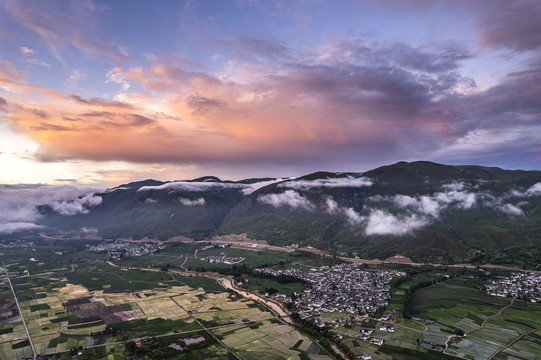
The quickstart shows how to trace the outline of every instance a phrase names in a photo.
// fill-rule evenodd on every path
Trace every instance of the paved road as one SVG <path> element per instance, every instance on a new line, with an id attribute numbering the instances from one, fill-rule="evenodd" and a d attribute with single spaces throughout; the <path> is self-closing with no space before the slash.
<path id="1" fill-rule="evenodd" d="M 36 359 L 37 355 L 36 351 L 25 320 L 20 307 L 15 291 L 10 280 L 7 268 L 4 263 L 3 265 L 7 279 L 11 289 L 21 318 L 26 332 L 29 343 L 33 353 L 33 358 Z"/>

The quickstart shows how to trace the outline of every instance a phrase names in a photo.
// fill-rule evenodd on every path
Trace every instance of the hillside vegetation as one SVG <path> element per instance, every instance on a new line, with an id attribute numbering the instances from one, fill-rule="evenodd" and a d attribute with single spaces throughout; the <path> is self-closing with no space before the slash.
<path id="1" fill-rule="evenodd" d="M 104 237 L 133 237 L 156 236 L 163 239 L 176 235 L 185 235 L 201 239 L 214 234 L 247 233 L 249 237 L 267 240 L 270 244 L 287 245 L 294 243 L 363 258 L 384 258 L 399 253 L 417 260 L 445 262 L 481 261 L 535 264 L 541 262 L 541 204 L 541 171 L 515 171 L 476 166 L 450 166 L 427 162 L 402 162 L 361 173 L 339 173 L 319 172 L 293 179 L 251 179 L 238 182 L 222 181 L 214 176 L 187 181 L 165 183 L 151 180 L 123 185 L 95 195 L 102 197 L 101 204 L 89 208 L 87 213 L 65 217 L 47 206 L 39 208 L 43 216 L 40 224 L 69 233 L 91 230 Z"/>

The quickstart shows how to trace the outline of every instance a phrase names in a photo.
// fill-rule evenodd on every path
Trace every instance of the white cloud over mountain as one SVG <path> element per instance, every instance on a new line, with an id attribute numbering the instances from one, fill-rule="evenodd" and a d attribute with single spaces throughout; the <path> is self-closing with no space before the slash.
<path id="1" fill-rule="evenodd" d="M 72 186 L 49 186 L 9 187 L 5 186 L 0 188 L 0 233 L 11 233 L 23 230 L 40 228 L 40 226 L 34 223 L 41 217 L 36 206 L 42 205 L 46 205 L 50 206 L 52 210 L 64 215 L 69 216 L 81 213 L 87 213 L 91 207 L 101 204 L 102 198 L 95 195 L 95 189 L 78 189 Z"/>
<path id="2" fill-rule="evenodd" d="M 409 233 L 414 230 L 422 227 L 428 224 L 428 219 L 415 214 L 410 214 L 402 216 L 396 216 L 380 209 L 376 209 L 371 211 L 366 220 L 366 224 L 365 231 L 366 235 L 403 235 Z"/>
<path id="3" fill-rule="evenodd" d="M 144 186 L 138 189 L 138 191 L 163 190 L 165 189 L 190 191 L 199 192 L 207 191 L 214 188 L 219 189 L 219 188 L 228 189 L 235 189 L 241 191 L 244 195 L 248 195 L 265 186 L 278 182 L 286 180 L 287 179 L 273 179 L 275 180 L 260 181 L 249 184 L 224 182 L 204 181 L 199 182 L 181 181 L 175 181 L 155 186 Z"/>
<path id="4" fill-rule="evenodd" d="M 373 183 L 370 179 L 363 177 L 358 178 L 350 177 L 345 177 L 341 178 L 330 178 L 326 179 L 306 180 L 295 180 L 284 182 L 278 186 L 288 188 L 299 190 L 307 190 L 313 188 L 318 188 L 322 187 L 329 188 L 352 187 L 367 187 L 372 185 Z"/>
<path id="5" fill-rule="evenodd" d="M 204 203 L 206 203 L 204 198 L 200 198 L 193 200 L 185 198 L 179 198 L 179 200 L 182 205 L 189 206 L 195 206 L 199 205 L 201 206 L 206 204 Z"/>
<path id="6" fill-rule="evenodd" d="M 267 204 L 271 205 L 276 208 L 283 206 L 288 206 L 294 209 L 299 208 L 311 211 L 315 209 L 315 205 L 311 203 L 308 199 L 304 197 L 297 192 L 293 190 L 286 190 L 284 193 L 270 194 L 263 195 L 258 197 L 258 201 Z"/>

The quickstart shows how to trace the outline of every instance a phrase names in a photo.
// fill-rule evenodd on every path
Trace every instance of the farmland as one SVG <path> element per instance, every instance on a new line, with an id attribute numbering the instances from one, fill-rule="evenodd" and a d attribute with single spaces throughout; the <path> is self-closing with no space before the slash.
<path id="1" fill-rule="evenodd" d="M 414 314 L 424 319 L 429 319 L 434 322 L 427 325 L 428 331 L 423 334 L 423 342 L 445 345 L 449 338 L 447 353 L 460 357 L 483 358 L 488 358 L 515 340 L 519 340 L 512 347 L 501 352 L 530 359 L 530 354 L 541 354 L 541 342 L 536 337 L 541 329 L 541 305 L 520 300 L 490 296 L 481 293 L 481 290 L 470 288 L 467 279 L 454 279 L 417 291 L 414 296 Z M 456 334 L 466 333 L 465 337 L 451 335 Z"/>
<path id="2" fill-rule="evenodd" d="M 189 359 L 329 359 L 340 357 L 328 352 L 331 340 L 335 350 L 340 346 L 353 356 L 368 354 L 374 359 L 436 359 L 471 358 L 488 359 L 535 358 L 541 351 L 541 305 L 517 299 L 489 296 L 483 290 L 487 280 L 484 272 L 474 269 L 420 267 L 410 268 L 403 265 L 363 265 L 366 271 L 398 269 L 407 273 L 406 277 L 395 277 L 390 284 L 388 305 L 366 319 L 347 312 L 322 312 L 317 316 L 329 325 L 320 329 L 306 323 L 291 324 L 289 313 L 278 305 L 278 298 L 264 296 L 270 290 L 288 295 L 301 292 L 310 287 L 309 283 L 262 274 L 253 269 L 263 267 L 276 270 L 295 268 L 305 271 L 323 265 L 332 265 L 333 259 L 304 253 L 230 248 L 204 248 L 202 244 L 167 243 L 163 252 L 111 261 L 105 253 L 89 253 L 80 243 L 40 243 L 35 249 L 2 249 L 2 254 L 37 354 L 54 354 L 66 360 L 81 350 L 80 359 L 162 358 Z M 0 359 L 33 356 L 21 318 L 14 310 L 15 302 L 7 282 L 3 277 L 0 284 Z M 244 257 L 244 262 L 237 264 L 207 263 L 202 257 L 223 255 L 230 257 Z M 381 339 L 384 345 L 374 345 L 360 332 L 364 328 L 372 328 L 371 338 Z M 391 320 L 381 320 L 384 309 L 391 313 Z M 411 313 L 412 319 L 405 316 L 406 310 Z M 384 329 L 392 323 L 393 331 Z"/>
<path id="3" fill-rule="evenodd" d="M 290 325 L 281 322 L 263 306 L 224 289 L 214 280 L 202 277 L 182 276 L 152 268 L 148 270 L 127 270 L 113 266 L 94 256 L 83 261 L 84 253 L 74 256 L 41 256 L 35 261 L 28 261 L 28 251 L 14 249 L 12 261 L 6 265 L 20 303 L 22 315 L 28 324 L 29 332 L 38 354 L 54 354 L 67 358 L 81 349 L 86 349 L 81 358 L 117 358 L 143 353 L 151 357 L 175 352 L 170 348 L 163 353 L 155 343 L 142 348 L 133 345 L 136 339 L 165 339 L 161 342 L 174 343 L 204 335 L 208 337 L 200 348 L 190 348 L 190 358 L 213 359 L 234 358 L 240 354 L 244 358 L 256 357 L 278 359 L 293 358 L 331 359 L 318 345 Z M 0 322 L 0 359 L 10 359 L 33 356 L 20 316 L 14 316 L 8 321 Z M 0 298 L 4 308 L 13 308 L 14 301 L 4 276 L 0 288 Z M 257 252 L 250 252 L 258 263 L 272 261 L 272 254 L 257 258 Z M 155 256 L 153 264 L 167 260 L 166 256 Z M 182 359 L 183 350 L 172 355 Z M 234 252 L 245 252 L 246 250 L 230 249 Z"/>

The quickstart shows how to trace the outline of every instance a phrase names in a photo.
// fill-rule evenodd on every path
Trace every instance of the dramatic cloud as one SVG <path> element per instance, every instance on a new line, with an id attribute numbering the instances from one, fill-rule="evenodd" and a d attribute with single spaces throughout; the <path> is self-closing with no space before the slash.
<path id="1" fill-rule="evenodd" d="M 456 142 L 485 124 L 482 119 L 492 119 L 506 103 L 513 113 L 526 113 L 518 121 L 518 125 L 527 122 L 526 105 L 536 106 L 535 92 L 515 91 L 517 99 L 495 103 L 487 100 L 499 92 L 507 94 L 510 88 L 522 86 L 526 79 L 509 79 L 503 89 L 495 88 L 469 96 L 458 93 L 459 89 L 474 87 L 474 82 L 457 72 L 460 62 L 472 56 L 468 51 L 454 43 L 432 46 L 414 47 L 403 44 L 369 42 L 356 38 L 346 38 L 313 50 L 312 61 L 291 61 L 275 68 L 266 68 L 247 78 L 223 78 L 157 62 L 145 67 L 115 68 L 108 73 L 106 81 L 118 83 L 127 90 L 127 84 L 136 84 L 146 91 L 139 94 L 121 92 L 115 100 L 70 95 L 60 107 L 57 95 L 48 102 L 36 103 L 9 113 L 6 119 L 25 131 L 40 144 L 39 158 L 47 161 L 75 158 L 95 160 L 121 160 L 133 162 L 184 163 L 224 162 L 234 165 L 252 165 L 269 161 L 290 165 L 318 160 L 325 164 L 338 160 L 335 165 L 403 158 L 402 149 L 409 149 L 411 156 L 425 156 L 425 149 L 441 148 L 439 155 L 465 154 L 469 144 Z M 46 120 L 30 109 L 45 111 L 48 115 Z M 369 186 L 359 179 L 359 186 Z M 334 186 L 330 180 L 324 186 Z"/>
<path id="2" fill-rule="evenodd" d="M 101 165 L 112 161 L 180 167 L 194 167 L 204 174 L 219 167 L 241 177 L 252 169 L 272 169 L 271 173 L 258 176 L 283 176 L 320 170 L 339 171 L 358 171 L 401 160 L 424 159 L 447 163 L 464 163 L 529 169 L 538 167 L 540 150 L 541 46 L 541 4 L 536 0 L 484 0 L 465 2 L 440 1 L 368 2 L 345 1 L 341 6 L 329 6 L 330 2 L 284 4 L 271 2 L 234 7 L 237 16 L 218 15 L 212 4 L 188 2 L 179 8 L 165 2 L 150 10 L 148 5 L 117 2 L 105 5 L 89 0 L 65 2 L 60 0 L 24 1 L 7 0 L 1 3 L 0 20 L 6 51 L 0 59 L 1 118 L 15 132 L 40 146 L 27 155 L 34 161 L 52 163 L 84 160 Z M 178 16 L 182 25 L 172 28 L 171 16 Z M 144 28 L 134 18 L 146 19 Z M 299 183 L 297 190 L 310 185 Z M 359 14 L 351 24 L 351 14 Z"/>
<path id="3" fill-rule="evenodd" d="M 467 51 L 454 44 L 416 48 L 411 46 L 372 42 L 352 38 L 312 50 L 315 61 L 295 61 L 261 71 L 246 79 L 218 77 L 158 62 L 145 67 L 115 68 L 107 74 L 108 82 L 137 84 L 147 92 L 135 98 L 132 94 L 119 94 L 116 100 L 94 98 L 88 99 L 75 94 L 68 97 L 61 108 L 45 103 L 32 105 L 48 113 L 47 122 L 27 109 L 11 113 L 7 120 L 26 129 L 41 146 L 39 156 L 44 160 L 79 158 L 98 160 L 124 160 L 136 162 L 174 162 L 178 163 L 220 161 L 239 164 L 256 164 L 262 161 L 277 161 L 284 164 L 293 164 L 318 158 L 325 163 L 334 158 L 346 163 L 359 160 L 359 154 L 367 154 L 369 149 L 383 157 L 396 157 L 396 152 L 421 130 L 430 137 L 432 125 L 425 126 L 421 120 L 413 128 L 405 119 L 419 119 L 431 106 L 432 98 L 452 93 L 455 87 L 468 81 L 455 72 L 458 62 L 468 57 Z"/>
<path id="4" fill-rule="evenodd" d="M 356 187 L 366 187 L 371 186 L 373 182 L 369 179 L 363 177 L 359 178 L 347 177 L 342 178 L 331 178 L 327 179 L 307 180 L 293 180 L 285 182 L 278 186 L 288 188 L 299 190 L 307 190 L 313 188 L 333 188 Z"/>
<path id="5" fill-rule="evenodd" d="M 180 203 L 186 206 L 190 206 L 205 205 L 205 203 L 206 203 L 204 198 L 199 198 L 195 200 L 188 199 L 184 198 L 179 198 Z"/>
<path id="6" fill-rule="evenodd" d="M 287 206 L 294 209 L 299 208 L 311 211 L 315 209 L 315 205 L 311 203 L 308 199 L 304 197 L 297 192 L 293 190 L 287 190 L 282 193 L 274 194 L 268 194 L 257 197 L 259 202 L 271 205 L 276 208 L 284 206 Z"/>

